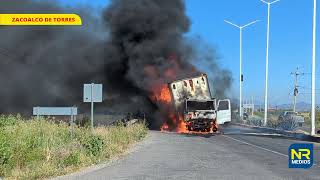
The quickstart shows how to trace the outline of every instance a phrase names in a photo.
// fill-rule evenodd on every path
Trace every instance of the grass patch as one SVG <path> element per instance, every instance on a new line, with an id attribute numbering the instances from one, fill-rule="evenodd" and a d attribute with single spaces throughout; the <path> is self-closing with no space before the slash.
<path id="1" fill-rule="evenodd" d="M 316 126 L 315 124 L 316 128 L 316 129 L 320 130 L 320 112 L 316 112 Z M 311 127 L 311 118 L 309 117 L 307 118 L 305 118 L 305 122 L 308 127 Z"/>
<path id="2" fill-rule="evenodd" d="M 56 123 L 50 122 L 45 119 L 35 120 L 37 119 L 25 120 L 19 116 L 0 116 L 0 177 L 4 177 L 10 179 L 37 179 L 66 174 L 79 169 L 83 167 L 105 161 L 124 152 L 134 143 L 145 137 L 147 133 L 147 129 L 145 124 L 136 124 L 129 127 L 120 126 L 104 127 L 100 127 L 93 130 L 87 128 L 77 127 L 72 128 L 72 133 L 70 127 L 64 123 Z"/>

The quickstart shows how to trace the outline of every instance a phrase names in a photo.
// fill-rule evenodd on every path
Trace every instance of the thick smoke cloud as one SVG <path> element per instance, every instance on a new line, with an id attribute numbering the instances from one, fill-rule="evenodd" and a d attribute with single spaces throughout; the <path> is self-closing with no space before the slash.
<path id="1" fill-rule="evenodd" d="M 33 106 L 48 106 L 75 105 L 82 106 L 82 84 L 90 82 L 103 83 L 105 88 L 105 102 L 102 111 L 115 111 L 130 112 L 139 110 L 148 112 L 156 115 L 160 107 L 149 99 L 156 87 L 175 79 L 200 73 L 192 64 L 197 56 L 194 46 L 190 44 L 183 35 L 189 31 L 190 21 L 186 15 L 184 1 L 180 0 L 113 0 L 110 4 L 102 13 L 101 17 L 97 17 L 81 8 L 76 10 L 59 7 L 48 1 L 16 0 L 11 0 L 6 2 L 0 1 L 0 13 L 79 13 L 85 23 L 84 27 L 0 27 L 0 113 L 6 113 L 23 112 L 28 114 Z M 227 71 L 221 70 L 212 56 L 204 61 L 209 62 L 211 77 L 224 85 L 214 86 L 216 94 L 222 94 L 230 87 L 231 77 Z"/>
<path id="2" fill-rule="evenodd" d="M 0 113 L 13 113 L 17 112 L 24 113 L 29 113 L 33 106 L 73 105 L 81 100 L 81 84 L 93 80 L 99 81 L 103 79 L 101 66 L 103 66 L 102 53 L 101 42 L 92 31 L 92 27 L 96 26 L 97 24 L 92 23 L 90 27 L 87 23 L 83 28 L 71 27 L 46 27 L 42 26 L 32 27 L 12 27 L 4 26 L 0 27 L 0 100 Z M 30 0 L 11 0 L 6 2 L 0 1 L 0 13 L 64 13 L 68 11 L 48 2 L 34 2 Z M 89 14 L 82 10 L 78 10 L 86 22 L 93 22 L 93 17 Z"/>
<path id="3" fill-rule="evenodd" d="M 209 76 L 210 86 L 212 90 L 212 95 L 217 98 L 220 99 L 227 98 L 227 93 L 230 87 L 233 80 L 232 77 L 231 73 L 229 70 L 223 69 L 220 67 L 221 63 L 221 59 L 216 49 L 211 46 L 204 40 L 200 37 L 191 37 L 193 38 L 189 38 L 189 42 L 187 43 L 192 44 L 192 46 L 193 52 L 191 60 L 200 70 L 206 72 Z"/>

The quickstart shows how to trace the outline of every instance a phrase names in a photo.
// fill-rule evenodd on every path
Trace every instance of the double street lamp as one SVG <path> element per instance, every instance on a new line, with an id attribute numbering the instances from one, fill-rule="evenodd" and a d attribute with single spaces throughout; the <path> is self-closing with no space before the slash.
<path id="1" fill-rule="evenodd" d="M 240 118 L 242 119 L 243 114 L 242 111 L 242 85 L 243 81 L 242 66 L 242 31 L 244 28 L 249 26 L 257 22 L 258 22 L 258 20 L 254 21 L 251 22 L 247 24 L 242 26 L 238 25 L 235 24 L 229 21 L 225 20 L 223 20 L 227 23 L 235 27 L 239 28 L 240 32 L 240 87 L 239 108 Z"/>
<path id="2" fill-rule="evenodd" d="M 313 11 L 313 39 L 312 43 L 313 47 L 312 52 L 312 88 L 311 92 L 312 96 L 312 100 L 311 121 L 311 135 L 315 135 L 315 122 L 316 110 L 315 112 L 316 106 L 316 98 L 315 94 L 316 86 L 316 36 L 316 28 L 317 4 L 317 0 L 314 0 Z M 277 0 L 270 2 L 268 2 L 264 0 L 260 0 L 264 3 L 268 5 L 267 25 L 266 56 L 266 60 L 265 81 L 265 97 L 264 126 L 268 125 L 267 124 L 268 102 L 268 86 L 269 66 L 269 53 L 270 31 L 270 13 L 271 5 L 275 3 L 280 1 L 281 0 Z M 240 29 L 240 91 L 239 106 L 240 118 L 242 119 L 243 114 L 242 113 L 242 84 L 243 80 L 242 67 L 242 29 L 253 24 L 257 22 L 258 21 L 254 21 L 242 26 L 237 25 L 229 21 L 224 20 L 226 21 L 225 22 Z"/>

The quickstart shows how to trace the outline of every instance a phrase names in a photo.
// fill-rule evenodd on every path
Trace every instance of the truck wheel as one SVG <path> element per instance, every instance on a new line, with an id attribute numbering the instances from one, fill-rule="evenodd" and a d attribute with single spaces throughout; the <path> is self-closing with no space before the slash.
<path id="1" fill-rule="evenodd" d="M 218 131 L 218 127 L 217 124 L 213 124 L 212 127 L 212 131 L 214 132 Z"/>

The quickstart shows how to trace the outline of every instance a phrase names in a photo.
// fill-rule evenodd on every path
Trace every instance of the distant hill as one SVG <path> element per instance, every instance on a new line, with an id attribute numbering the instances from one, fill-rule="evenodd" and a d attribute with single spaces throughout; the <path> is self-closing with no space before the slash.
<path id="1" fill-rule="evenodd" d="M 302 102 L 298 102 L 296 106 L 297 111 L 311 111 L 311 103 Z M 282 109 L 292 110 L 293 106 L 291 102 L 290 104 L 281 104 L 276 106 L 274 105 L 270 106 L 273 108 Z M 264 109 L 264 103 L 262 102 L 258 102 L 256 101 L 255 107 L 256 109 L 260 108 Z M 238 108 L 238 99 L 232 99 L 232 101 L 230 101 L 235 103 L 232 103 L 234 109 Z M 320 106 L 318 103 L 317 107 L 319 108 L 317 108 L 320 112 Z"/>
<path id="2" fill-rule="evenodd" d="M 310 103 L 302 102 L 298 102 L 296 106 L 296 110 L 299 111 L 310 111 L 311 109 L 311 105 Z M 280 109 L 292 109 L 292 106 L 294 105 L 290 104 L 281 104 L 283 105 L 278 105 L 277 108 Z"/>

